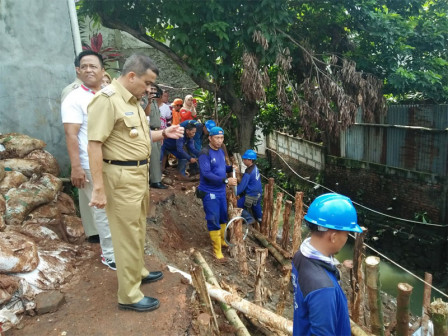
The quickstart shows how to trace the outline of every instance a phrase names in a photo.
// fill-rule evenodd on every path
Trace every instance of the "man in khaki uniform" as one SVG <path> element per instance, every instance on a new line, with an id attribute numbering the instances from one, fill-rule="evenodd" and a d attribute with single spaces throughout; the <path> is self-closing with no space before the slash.
<path id="1" fill-rule="evenodd" d="M 162 131 L 154 131 L 150 134 L 145 114 L 138 101 L 150 92 L 158 74 L 158 69 L 149 57 L 141 55 L 132 55 L 125 63 L 120 77 L 95 95 L 88 107 L 88 151 L 94 186 L 90 205 L 105 209 L 109 220 L 115 254 L 118 282 L 118 308 L 139 311 L 150 311 L 159 308 L 159 300 L 144 296 L 139 287 L 143 283 L 153 282 L 163 278 L 162 272 L 149 272 L 144 266 L 144 248 L 146 228 L 146 216 L 149 197 L 148 182 L 149 184 L 148 163 L 151 151 L 151 141 L 159 141 L 165 138 L 180 138 L 183 134 L 183 128 L 178 125 L 170 127 Z"/>

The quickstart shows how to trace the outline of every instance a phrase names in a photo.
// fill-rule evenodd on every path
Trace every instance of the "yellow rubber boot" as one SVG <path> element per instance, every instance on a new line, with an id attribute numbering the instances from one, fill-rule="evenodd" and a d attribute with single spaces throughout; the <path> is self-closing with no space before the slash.
<path id="1" fill-rule="evenodd" d="M 226 247 L 227 249 L 228 245 L 225 241 L 225 234 L 226 224 L 220 224 L 221 230 L 220 228 L 221 245 L 222 247 Z"/>
<path id="2" fill-rule="evenodd" d="M 215 230 L 217 231 L 209 231 L 210 237 L 212 241 L 213 250 L 215 258 L 219 261 L 225 261 L 225 259 L 222 253 L 221 248 L 221 234 L 220 230 Z"/>

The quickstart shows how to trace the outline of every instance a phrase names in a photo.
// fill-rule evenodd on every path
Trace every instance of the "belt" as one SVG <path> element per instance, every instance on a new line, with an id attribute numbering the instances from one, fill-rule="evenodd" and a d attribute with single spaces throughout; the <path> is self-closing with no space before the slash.
<path id="1" fill-rule="evenodd" d="M 151 130 L 160 130 L 160 127 L 150 127 Z"/>
<path id="2" fill-rule="evenodd" d="M 137 166 L 144 165 L 148 163 L 148 159 L 141 160 L 137 161 L 127 161 L 109 160 L 103 159 L 104 162 L 115 165 L 124 166 Z"/>

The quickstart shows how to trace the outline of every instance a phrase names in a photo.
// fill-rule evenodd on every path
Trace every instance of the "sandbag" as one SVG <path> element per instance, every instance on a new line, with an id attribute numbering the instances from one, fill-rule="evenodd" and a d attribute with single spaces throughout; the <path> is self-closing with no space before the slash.
<path id="1" fill-rule="evenodd" d="M 76 208 L 73 200 L 68 194 L 61 192 L 60 192 L 57 197 L 56 203 L 61 214 L 72 215 L 76 215 Z"/>
<path id="2" fill-rule="evenodd" d="M 80 218 L 76 216 L 62 215 L 62 220 L 66 228 L 67 236 L 69 242 L 75 244 L 80 244 L 84 241 L 86 237 L 85 238 L 84 227 L 83 229 L 81 218 Z"/>
<path id="3" fill-rule="evenodd" d="M 29 153 L 34 150 L 38 149 L 42 149 L 47 145 L 44 141 L 37 139 L 32 138 L 24 134 L 16 133 L 10 133 L 6 134 L 0 134 L 0 144 L 4 145 L 0 151 L 0 159 L 15 158 L 22 158 Z"/>
<path id="4" fill-rule="evenodd" d="M 6 202 L 3 196 L 0 193 L 0 231 L 4 231 L 6 224 L 4 217 L 5 216 L 6 208 Z"/>
<path id="5" fill-rule="evenodd" d="M 15 277 L 4 274 L 0 274 L 0 305 L 4 304 L 6 302 L 10 301 L 11 297 L 12 299 L 12 294 L 19 289 L 20 279 L 20 278 Z"/>
<path id="6" fill-rule="evenodd" d="M 37 149 L 39 150 L 34 150 L 25 156 L 25 159 L 35 160 L 36 161 L 40 164 L 42 168 L 42 172 L 48 173 L 58 177 L 60 173 L 60 169 L 57 161 L 52 154 L 42 149 Z"/>
<path id="7" fill-rule="evenodd" d="M 5 175 L 5 173 L 4 164 L 2 163 L 0 163 L 0 182 L 2 181 Z"/>
<path id="8" fill-rule="evenodd" d="M 24 183 L 18 188 L 14 188 L 9 190 L 6 195 L 6 203 L 5 220 L 7 225 L 20 225 L 25 219 L 28 214 L 40 205 L 48 203 L 55 199 L 59 191 L 62 187 L 62 182 L 53 175 L 44 173 L 40 178 L 35 177 Z"/>
<path id="9" fill-rule="evenodd" d="M 31 221 L 24 221 L 23 225 L 19 226 L 8 226 L 6 230 L 8 232 L 17 232 L 27 237 L 39 246 L 46 243 L 47 240 L 55 240 L 60 241 L 60 239 L 56 233 L 50 229 L 42 225 L 36 220 Z M 52 219 L 45 219 L 49 221 Z"/>
<path id="10" fill-rule="evenodd" d="M 35 160 L 15 158 L 11 159 L 7 159 L 0 161 L 4 166 L 6 170 L 18 171 L 30 178 L 32 175 L 36 175 L 40 176 L 43 172 L 43 168 L 39 162 Z"/>
<path id="11" fill-rule="evenodd" d="M 39 263 L 39 261 L 36 244 L 22 234 L 15 232 L 14 233 L 8 232 L 0 232 L 0 273 L 29 272 L 35 269 Z"/>
<path id="12" fill-rule="evenodd" d="M 0 194 L 5 195 L 10 189 L 19 187 L 24 182 L 28 181 L 28 178 L 20 172 L 16 171 L 6 171 L 4 177 L 2 181 L 0 181 Z"/>

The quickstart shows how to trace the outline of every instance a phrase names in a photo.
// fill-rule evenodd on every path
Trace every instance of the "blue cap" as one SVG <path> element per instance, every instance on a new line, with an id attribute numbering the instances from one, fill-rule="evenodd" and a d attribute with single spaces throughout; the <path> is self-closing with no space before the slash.
<path id="1" fill-rule="evenodd" d="M 208 135 L 212 136 L 219 135 L 224 135 L 224 130 L 220 127 L 214 127 L 210 129 L 209 133 L 211 133 Z"/>
<path id="2" fill-rule="evenodd" d="M 205 122 L 205 126 L 208 131 L 210 132 L 210 130 L 214 127 L 216 127 L 216 123 L 212 120 L 209 120 Z"/>

